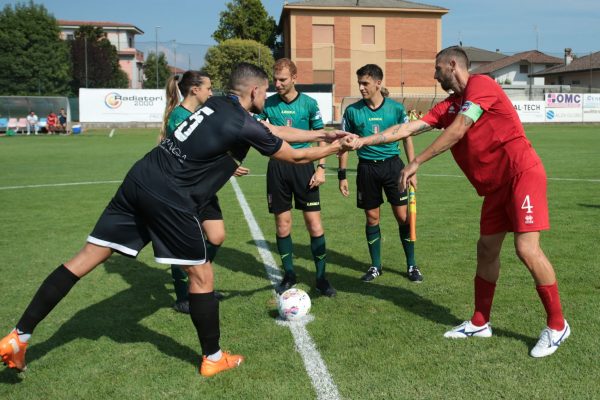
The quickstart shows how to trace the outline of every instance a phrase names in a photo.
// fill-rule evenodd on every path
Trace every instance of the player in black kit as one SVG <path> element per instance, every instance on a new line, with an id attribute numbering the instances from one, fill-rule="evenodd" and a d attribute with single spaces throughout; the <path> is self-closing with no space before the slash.
<path id="1" fill-rule="evenodd" d="M 24 370 L 27 343 L 34 329 L 52 310 L 80 278 L 86 275 L 116 252 L 133 257 L 151 241 L 157 263 L 182 265 L 189 275 L 190 314 L 198 335 L 203 355 L 200 373 L 204 376 L 211 376 L 225 370 L 239 366 L 243 360 L 242 356 L 220 351 L 219 304 L 214 295 L 212 266 L 205 254 L 205 242 L 198 217 L 203 208 L 232 175 L 244 159 L 250 147 L 254 147 L 263 155 L 292 163 L 307 163 L 350 148 L 351 139 L 335 140 L 330 146 L 294 149 L 255 120 L 250 114 L 261 112 L 265 101 L 268 78 L 263 70 L 251 64 L 241 63 L 233 70 L 230 81 L 231 94 L 224 97 L 213 97 L 178 126 L 172 137 L 166 138 L 132 167 L 114 196 L 104 211 L 80 252 L 52 272 L 41 285 L 13 331 L 0 341 L 0 355 L 9 368 Z"/>

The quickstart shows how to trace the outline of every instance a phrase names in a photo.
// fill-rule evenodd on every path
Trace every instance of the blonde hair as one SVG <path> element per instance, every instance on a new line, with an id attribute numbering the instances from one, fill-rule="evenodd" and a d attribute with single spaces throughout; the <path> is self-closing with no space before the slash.
<path id="1" fill-rule="evenodd" d="M 189 70 L 182 75 L 174 75 L 167 80 L 166 87 L 166 95 L 167 103 L 163 117 L 163 120 L 159 137 L 159 142 L 166 138 L 169 117 L 174 109 L 178 106 L 183 99 L 189 95 L 192 87 L 195 86 L 202 86 L 209 77 L 203 72 Z"/>

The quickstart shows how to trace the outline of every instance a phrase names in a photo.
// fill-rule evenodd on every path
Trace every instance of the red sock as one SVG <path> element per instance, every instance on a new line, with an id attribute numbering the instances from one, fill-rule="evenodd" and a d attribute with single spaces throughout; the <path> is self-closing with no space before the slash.
<path id="1" fill-rule="evenodd" d="M 557 282 L 551 285 L 537 285 L 536 288 L 547 314 L 547 326 L 555 330 L 560 330 L 564 329 L 564 321 L 558 289 Z"/>
<path id="2" fill-rule="evenodd" d="M 475 310 L 471 320 L 472 325 L 482 326 L 489 322 L 491 309 L 496 285 L 495 283 L 491 283 L 476 275 L 474 281 L 475 305 Z"/>

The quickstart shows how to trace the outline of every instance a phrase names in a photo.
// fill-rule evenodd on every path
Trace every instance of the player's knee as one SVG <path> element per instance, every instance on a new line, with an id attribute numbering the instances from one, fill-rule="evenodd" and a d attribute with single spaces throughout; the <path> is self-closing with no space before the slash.
<path id="1" fill-rule="evenodd" d="M 323 235 L 324 231 L 321 223 L 310 223 L 312 224 L 307 224 L 307 229 L 311 237 L 318 237 Z"/>
<path id="2" fill-rule="evenodd" d="M 515 248 L 516 254 L 522 262 L 528 265 L 532 264 L 536 258 L 538 258 L 541 254 L 541 250 L 538 244 L 534 243 L 526 242 L 521 242 L 517 241 L 515 244 Z"/>
<path id="3" fill-rule="evenodd" d="M 484 260 L 492 260 L 496 259 L 499 255 L 500 249 L 499 247 L 493 244 L 481 239 L 479 239 L 477 243 L 477 255 L 479 259 Z"/>
<path id="4" fill-rule="evenodd" d="M 225 231 L 221 231 L 223 232 L 219 232 L 208 234 L 207 235 L 207 239 L 212 245 L 217 246 L 221 246 L 224 242 L 226 238 L 226 234 Z"/>

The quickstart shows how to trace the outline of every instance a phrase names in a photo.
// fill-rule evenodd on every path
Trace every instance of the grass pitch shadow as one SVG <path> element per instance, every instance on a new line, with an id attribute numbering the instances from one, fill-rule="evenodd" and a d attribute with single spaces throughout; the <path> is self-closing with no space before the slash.
<path id="1" fill-rule="evenodd" d="M 164 307 L 170 307 L 173 301 L 169 291 L 165 290 L 165 285 L 170 282 L 170 274 L 162 270 L 150 267 L 136 260 L 116 255 L 104 262 L 104 269 L 110 274 L 118 274 L 131 286 L 108 298 L 79 311 L 59 328 L 52 336 L 42 343 L 32 343 L 27 352 L 27 362 L 31 363 L 52 351 L 76 339 L 97 340 L 102 337 L 106 337 L 118 343 L 149 343 L 166 356 L 173 357 L 195 365 L 199 362 L 199 349 L 193 349 L 182 344 L 170 337 L 150 329 L 141 324 L 141 321 Z M 86 278 L 78 283 L 79 290 L 85 290 Z M 7 382 L 5 375 L 1 374 L 0 381 Z M 62 302 L 69 301 L 68 295 Z"/>

